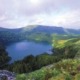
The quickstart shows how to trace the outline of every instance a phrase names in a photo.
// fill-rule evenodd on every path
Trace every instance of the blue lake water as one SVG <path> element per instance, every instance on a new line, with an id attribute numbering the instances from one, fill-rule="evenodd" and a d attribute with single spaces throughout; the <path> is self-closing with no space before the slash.
<path id="1" fill-rule="evenodd" d="M 12 62 L 18 60 L 22 59 L 26 56 L 30 55 L 31 54 L 35 56 L 41 54 L 45 52 L 50 52 L 50 51 L 52 48 L 53 47 L 49 44 L 43 43 L 39 43 L 27 41 L 20 41 L 22 42 L 17 42 L 9 45 L 7 46 L 6 51 L 8 52 L 9 56 L 13 57 L 12 58 Z"/>

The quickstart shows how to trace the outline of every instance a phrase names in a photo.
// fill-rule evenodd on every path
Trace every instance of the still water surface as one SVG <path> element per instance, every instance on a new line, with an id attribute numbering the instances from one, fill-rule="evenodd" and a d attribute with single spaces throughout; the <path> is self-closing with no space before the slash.
<path id="1" fill-rule="evenodd" d="M 13 57 L 12 58 L 12 62 L 18 60 L 22 59 L 26 56 L 30 55 L 31 54 L 35 56 L 41 54 L 45 52 L 50 52 L 50 51 L 52 47 L 50 44 L 43 43 L 39 43 L 28 41 L 20 41 L 22 42 L 17 42 L 9 45 L 7 46 L 6 51 L 8 52 L 9 56 Z"/>

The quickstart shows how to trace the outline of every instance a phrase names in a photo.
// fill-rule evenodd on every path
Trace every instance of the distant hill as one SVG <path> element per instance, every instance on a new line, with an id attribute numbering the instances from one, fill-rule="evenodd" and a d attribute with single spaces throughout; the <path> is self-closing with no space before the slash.
<path id="1" fill-rule="evenodd" d="M 55 34 L 53 33 L 58 34 L 80 34 L 80 30 L 72 29 L 67 29 L 62 27 L 50 26 L 37 25 L 35 26 L 37 27 L 35 27 L 31 25 L 30 27 L 29 25 L 29 28 L 24 27 L 23 31 L 24 29 L 26 32 L 28 28 L 29 32 L 37 32 L 35 33 L 39 32 L 37 33 L 42 32 L 51 34 Z"/>
<path id="2" fill-rule="evenodd" d="M 22 28 L 10 29 L 4 28 L 0 28 L 0 42 L 4 44 L 8 43 L 6 44 L 12 43 L 18 41 L 25 40 L 29 40 L 33 41 L 40 42 L 52 43 L 52 42 L 54 35 L 55 34 L 60 35 L 57 37 L 62 38 L 67 38 L 67 39 L 71 37 L 74 38 L 74 37 L 78 37 L 79 34 L 80 36 L 80 30 L 70 29 L 66 29 L 61 27 L 51 26 L 36 25 L 30 25 Z"/>
<path id="3" fill-rule="evenodd" d="M 18 33 L 22 31 L 22 28 L 18 28 L 14 29 L 4 28 L 0 27 L 0 32 L 3 32 L 1 31 L 6 32 L 11 32 L 16 33 L 14 32 Z"/>
<path id="4" fill-rule="evenodd" d="M 27 32 L 31 33 L 29 32 L 34 33 L 42 33 L 40 32 L 51 34 L 55 34 L 53 33 L 58 34 L 80 34 L 80 30 L 72 29 L 68 29 L 61 27 L 51 26 L 37 25 L 30 25 L 22 28 L 10 29 L 4 28 L 0 28 L 0 31 L 7 31 L 15 33 L 15 32 L 18 33 L 29 33 Z"/>

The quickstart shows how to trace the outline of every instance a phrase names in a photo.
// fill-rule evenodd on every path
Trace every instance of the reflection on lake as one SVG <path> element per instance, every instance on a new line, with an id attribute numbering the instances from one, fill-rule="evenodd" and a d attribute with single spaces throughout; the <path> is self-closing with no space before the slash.
<path id="1" fill-rule="evenodd" d="M 52 46 L 49 44 L 43 43 L 39 43 L 26 41 L 20 41 L 22 42 L 17 42 L 12 44 L 8 46 L 7 47 L 6 51 L 10 54 L 8 55 L 12 57 L 12 61 L 23 59 L 24 57 L 31 54 L 35 56 L 36 55 L 37 55 L 41 54 L 45 52 L 49 52 L 51 50 Z"/>

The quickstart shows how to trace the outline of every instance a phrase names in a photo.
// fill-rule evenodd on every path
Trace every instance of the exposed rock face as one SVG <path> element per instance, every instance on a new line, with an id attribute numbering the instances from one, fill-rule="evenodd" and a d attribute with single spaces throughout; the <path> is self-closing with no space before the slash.
<path id="1" fill-rule="evenodd" d="M 16 74 L 12 72 L 10 72 L 6 70 L 0 70 L 0 80 L 15 80 Z"/>

